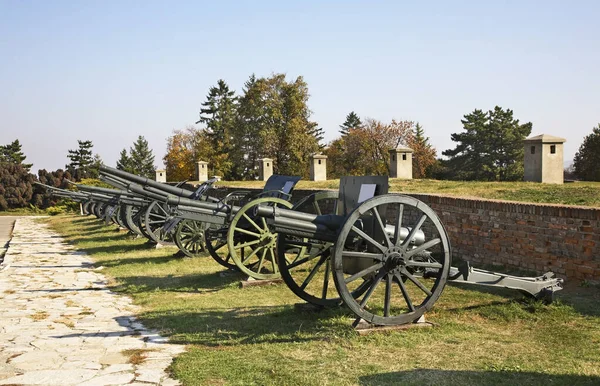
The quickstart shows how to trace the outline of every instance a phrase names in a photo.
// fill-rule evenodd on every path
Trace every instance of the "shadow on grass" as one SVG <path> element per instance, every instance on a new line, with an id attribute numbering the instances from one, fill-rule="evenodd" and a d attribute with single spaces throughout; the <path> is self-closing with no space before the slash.
<path id="1" fill-rule="evenodd" d="M 147 326 L 165 331 L 170 343 L 190 345 L 191 344 L 213 347 L 246 344 L 279 343 L 319 341 L 326 341 L 349 333 L 348 325 L 341 316 L 349 315 L 349 311 L 342 307 L 323 309 L 316 309 L 312 312 L 308 312 L 304 309 L 290 305 L 283 306 L 251 306 L 242 308 L 224 309 L 209 309 L 197 312 L 162 312 L 157 311 L 145 313 L 139 316 L 139 320 Z"/>
<path id="2" fill-rule="evenodd" d="M 240 273 L 227 271 L 227 274 L 223 275 L 219 272 L 211 273 L 198 273 L 186 275 L 144 276 L 127 276 L 118 278 L 120 284 L 111 289 L 120 292 L 125 292 L 131 294 L 137 293 L 152 292 L 157 290 L 169 292 L 183 293 L 201 293 L 216 292 L 236 285 L 245 277 Z M 166 263 L 170 260 L 181 259 L 177 257 L 154 257 L 150 258 L 124 259 L 126 260 L 132 260 L 127 263 L 143 264 L 150 262 Z M 115 261 L 107 262 L 106 266 L 124 264 L 123 260 L 119 261 Z"/>
<path id="3" fill-rule="evenodd" d="M 559 374 L 549 374 L 530 372 L 523 372 L 516 370 L 478 371 L 439 370 L 433 369 L 414 370 L 383 373 L 359 377 L 359 384 L 364 386 L 401 385 L 512 385 L 596 385 L 600 384 L 600 377 L 594 376 Z"/>

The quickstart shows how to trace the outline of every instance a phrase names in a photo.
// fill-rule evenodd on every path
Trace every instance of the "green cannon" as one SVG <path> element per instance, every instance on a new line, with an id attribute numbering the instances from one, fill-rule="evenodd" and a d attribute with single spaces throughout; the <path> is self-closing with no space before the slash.
<path id="1" fill-rule="evenodd" d="M 375 325 L 396 325 L 416 322 L 431 308 L 440 296 L 447 282 L 451 281 L 516 289 L 543 300 L 551 300 L 553 293 L 562 288 L 562 281 L 549 272 L 539 277 L 519 277 L 472 268 L 467 264 L 457 268 L 451 266 L 451 247 L 448 235 L 437 214 L 423 202 L 409 196 L 398 194 L 388 194 L 388 177 L 345 177 L 340 180 L 339 197 L 330 214 L 306 213 L 275 206 L 259 206 L 255 208 L 256 216 L 263 219 L 279 237 L 277 241 L 277 261 L 283 280 L 294 293 L 307 302 L 320 306 L 347 305 L 356 316 L 355 325 L 362 320 Z M 321 192 L 309 197 L 306 201 L 317 200 Z"/>

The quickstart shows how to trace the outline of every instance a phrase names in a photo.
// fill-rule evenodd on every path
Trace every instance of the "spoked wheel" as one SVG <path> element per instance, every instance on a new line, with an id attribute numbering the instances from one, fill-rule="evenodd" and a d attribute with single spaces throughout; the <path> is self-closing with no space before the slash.
<path id="1" fill-rule="evenodd" d="M 334 240 L 324 241 L 281 233 L 278 237 L 277 250 L 277 262 L 283 280 L 294 293 L 302 299 L 310 303 L 321 306 L 329 306 L 338 305 L 342 303 L 334 284 L 331 269 L 330 259 Z M 325 214 L 336 214 L 337 208 L 338 191 L 325 191 L 316 193 L 306 197 L 291 208 L 296 211 L 320 215 Z"/>
<path id="2" fill-rule="evenodd" d="M 202 222 L 186 219 L 181 221 L 180 221 L 174 234 L 174 240 L 176 245 L 186 256 L 193 257 L 198 257 L 205 249 L 205 226 Z"/>
<path id="3" fill-rule="evenodd" d="M 352 212 L 340 231 L 333 256 L 332 265 L 335 286 L 344 302 L 357 316 L 357 322 L 361 319 L 376 325 L 394 325 L 414 322 L 432 307 L 441 294 L 447 281 L 451 258 L 450 243 L 446 232 L 436 213 L 422 202 L 411 197 L 396 195 L 384 195 L 367 200 Z M 367 288 L 363 295 L 355 299 L 352 293 L 356 288 L 363 286 L 367 283 Z"/>
<path id="4" fill-rule="evenodd" d="M 143 236 L 143 234 L 137 225 L 137 221 L 135 219 L 138 212 L 140 208 L 129 205 L 125 205 L 125 209 L 122 213 L 124 223 L 128 229 L 139 236 Z"/>
<path id="5" fill-rule="evenodd" d="M 102 203 L 93 202 L 91 208 L 92 214 L 98 218 L 99 219 L 100 217 L 99 212 L 99 208 L 101 204 Z"/>
<path id="6" fill-rule="evenodd" d="M 85 216 L 89 216 L 91 213 L 90 209 L 91 205 L 91 203 L 90 201 L 86 201 L 82 206 L 82 211 Z"/>
<path id="7" fill-rule="evenodd" d="M 172 233 L 163 231 L 163 227 L 170 216 L 169 210 L 167 205 L 156 201 L 153 201 L 148 207 L 145 212 L 144 223 L 145 230 L 151 240 L 161 244 L 173 244 L 174 242 Z"/>
<path id="8" fill-rule="evenodd" d="M 233 261 L 241 271 L 255 279 L 272 279 L 280 277 L 279 269 L 276 262 L 276 255 L 275 251 L 277 240 L 277 233 L 272 231 L 265 218 L 254 216 L 255 209 L 259 206 L 276 206 L 290 209 L 293 204 L 280 198 L 264 197 L 252 201 L 242 207 L 236 214 L 231 222 L 227 236 L 227 246 Z"/>
<path id="9" fill-rule="evenodd" d="M 240 270 L 233 261 L 227 247 L 227 239 L 228 227 L 224 226 L 219 228 L 209 228 L 205 230 L 205 236 L 206 248 L 213 259 L 221 265 L 232 270 Z"/>
<path id="10" fill-rule="evenodd" d="M 136 224 L 142 235 L 152 242 L 155 242 L 150 235 L 146 227 L 145 220 L 145 214 L 147 210 L 148 206 L 145 206 L 140 208 L 133 218 Z"/>

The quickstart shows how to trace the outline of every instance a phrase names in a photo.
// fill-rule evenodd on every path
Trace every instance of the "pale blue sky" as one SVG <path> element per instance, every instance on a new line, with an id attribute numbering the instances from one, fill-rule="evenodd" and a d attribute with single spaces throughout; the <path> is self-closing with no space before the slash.
<path id="1" fill-rule="evenodd" d="M 156 155 L 157 166 L 161 166 L 168 136 L 174 130 L 194 123 L 209 88 L 221 77 L 239 92 L 249 75 L 267 76 L 274 72 L 287 73 L 290 79 L 301 74 L 309 84 L 313 117 L 325 130 L 328 141 L 334 138 L 348 111 L 381 120 L 404 119 L 420 121 L 438 152 L 453 147 L 450 134 L 461 130 L 460 118 L 474 109 L 491 109 L 496 105 L 513 109 L 521 122 L 533 121 L 533 135 L 544 133 L 566 137 L 565 162 L 571 159 L 584 138 L 600 120 L 600 1 L 216 1 L 0 1 L 0 145 L 19 138 L 34 169 L 65 167 L 67 150 L 76 147 L 76 139 L 90 139 L 107 164 L 114 165 L 122 147 L 129 147 L 140 133 L 147 138 Z"/>

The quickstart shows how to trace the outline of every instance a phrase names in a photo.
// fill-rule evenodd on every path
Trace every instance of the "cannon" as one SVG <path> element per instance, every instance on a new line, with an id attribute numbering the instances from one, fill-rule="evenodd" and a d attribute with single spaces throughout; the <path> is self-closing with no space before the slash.
<path id="1" fill-rule="evenodd" d="M 140 234 L 157 243 L 166 244 L 174 244 L 173 233 L 164 227 L 166 221 L 172 208 L 166 203 L 167 198 L 174 197 L 191 200 L 206 200 L 210 198 L 206 194 L 217 180 L 213 179 L 207 181 L 194 191 L 177 186 L 173 186 L 157 182 L 145 177 L 140 176 L 103 165 L 100 168 L 100 179 L 118 188 L 133 194 L 145 201 L 137 205 L 133 204 L 125 205 L 121 207 L 126 222 Z"/>
<path id="2" fill-rule="evenodd" d="M 562 279 L 557 278 L 550 272 L 538 277 L 519 277 L 472 268 L 468 264 L 458 267 L 451 267 L 451 247 L 448 235 L 437 214 L 423 202 L 405 195 L 388 193 L 388 177 L 345 177 L 340 180 L 339 196 L 329 214 L 298 212 L 285 207 L 260 205 L 254 208 L 256 217 L 264 219 L 274 232 L 279 234 L 277 242 L 277 262 L 282 279 L 293 292 L 304 300 L 318 306 L 346 305 L 356 315 L 355 326 L 362 320 L 374 325 L 396 325 L 416 322 L 433 306 L 440 296 L 447 282 L 451 281 L 516 289 L 540 299 L 550 300 L 555 292 L 562 288 Z M 307 198 L 306 203 L 317 199 L 321 192 Z"/>
<path id="3" fill-rule="evenodd" d="M 199 246 L 201 240 L 205 242 L 206 248 L 213 259 L 226 268 L 238 270 L 255 279 L 274 279 L 280 276 L 276 262 L 275 250 L 277 237 L 263 219 L 256 217 L 255 211 L 258 206 L 273 207 L 283 207 L 296 210 L 302 206 L 302 202 L 293 206 L 290 201 L 292 191 L 301 177 L 273 175 L 266 182 L 262 191 L 256 195 L 246 191 L 235 191 L 220 199 L 213 199 L 202 201 L 192 201 L 183 198 L 169 197 L 165 202 L 172 208 L 171 217 L 163 226 L 168 230 L 173 228 L 176 245 L 189 256 L 197 256 L 201 250 Z"/>

